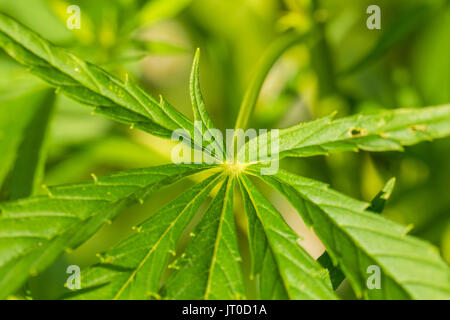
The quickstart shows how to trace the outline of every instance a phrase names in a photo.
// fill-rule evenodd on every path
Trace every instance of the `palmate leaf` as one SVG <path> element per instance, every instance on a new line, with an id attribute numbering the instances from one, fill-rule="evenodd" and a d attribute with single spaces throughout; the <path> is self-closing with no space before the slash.
<path id="1" fill-rule="evenodd" d="M 409 146 L 420 142 L 444 137 L 450 135 L 450 104 L 438 107 L 432 107 L 417 109 L 400 109 L 367 115 L 359 115 L 333 120 L 333 115 L 313 121 L 301 124 L 279 131 L 279 148 L 280 158 L 287 157 L 308 157 L 318 155 L 325 155 L 330 153 L 363 150 L 376 152 L 385 151 L 398 151 L 403 150 L 403 146 Z M 249 162 L 255 162 L 259 160 L 265 160 L 262 156 L 258 160 L 258 141 L 265 141 L 266 137 L 270 137 L 270 132 L 250 140 L 239 152 L 243 153 L 248 148 L 250 156 Z"/>
<path id="2" fill-rule="evenodd" d="M 168 280 L 163 289 L 163 296 L 170 299 L 240 299 L 245 297 L 242 271 L 240 264 L 241 258 L 239 253 L 233 211 L 233 199 L 234 181 L 233 177 L 228 177 L 211 203 L 201 221 L 193 231 L 193 237 L 185 252 L 179 260 L 175 262 L 174 268 L 178 269 Z"/>
<path id="3" fill-rule="evenodd" d="M 101 263 L 83 272 L 82 285 L 83 290 L 74 293 L 71 298 L 82 299 L 143 299 L 157 297 L 162 275 L 166 268 L 170 256 L 175 254 L 177 243 L 183 232 L 201 205 L 220 178 L 216 174 L 193 187 L 161 209 L 141 224 L 135 228 L 136 233 L 125 239 L 101 255 Z"/>
<path id="4" fill-rule="evenodd" d="M 281 216 L 255 187 L 247 176 L 241 176 L 242 190 L 248 222 L 249 239 L 252 259 L 252 270 L 253 274 L 259 275 L 259 295 L 261 299 L 336 299 L 327 273 L 298 243 L 298 237 L 292 229 L 286 224 Z"/>
<path id="5" fill-rule="evenodd" d="M 20 63 L 29 68 L 31 72 L 58 89 L 62 93 L 84 104 L 96 107 L 95 112 L 161 137 L 170 138 L 174 130 L 182 128 L 193 134 L 193 124 L 183 115 L 161 98 L 159 102 L 127 78 L 124 82 L 96 66 L 86 62 L 61 48 L 55 47 L 32 31 L 4 14 L 0 13 L 0 45 L 6 52 Z"/>
<path id="6" fill-rule="evenodd" d="M 275 176 L 261 176 L 255 169 L 248 169 L 281 192 L 292 204 L 302 216 L 305 221 L 313 227 L 316 233 L 322 241 L 334 262 L 339 264 L 358 295 L 373 299 L 450 299 L 450 268 L 441 258 L 436 248 L 426 242 L 407 235 L 408 228 L 404 227 L 373 213 L 366 211 L 369 204 L 348 197 L 330 189 L 326 184 L 313 180 L 304 178 L 281 170 Z M 380 267 L 381 273 L 381 289 L 368 290 L 367 281 L 369 276 L 367 268 L 372 265 Z"/>
<path id="7" fill-rule="evenodd" d="M 83 272 L 82 279 L 83 290 L 73 293 L 73 298 L 98 299 L 142 299 L 163 297 L 169 299 L 236 299 L 246 297 L 233 212 L 235 179 L 240 180 L 248 222 L 253 275 L 257 277 L 259 298 L 284 299 L 335 299 L 328 273 L 301 248 L 294 233 L 268 201 L 262 196 L 245 174 L 256 175 L 281 191 L 301 214 L 306 223 L 312 226 L 325 245 L 332 261 L 342 269 L 358 295 L 370 298 L 449 298 L 449 269 L 432 246 L 406 235 L 408 229 L 367 211 L 368 204 L 345 196 L 328 188 L 325 184 L 281 171 L 274 176 L 259 176 L 258 168 L 228 163 L 212 172 L 208 179 L 188 190 L 136 228 L 136 232 L 100 256 L 101 263 Z M 65 250 L 76 247 L 90 237 L 105 223 L 112 220 L 124 208 L 136 202 L 141 202 L 154 191 L 190 175 L 213 167 L 198 164 L 194 165 L 173 165 L 123 172 L 107 176 L 88 183 L 50 188 L 47 194 L 0 205 L 0 298 L 6 297 L 20 287 L 28 277 L 45 269 Z M 61 92 L 78 101 L 93 106 L 97 112 L 155 135 L 168 138 L 174 130 L 185 128 L 192 137 L 197 130 L 191 122 L 162 98 L 159 102 L 127 79 L 123 81 L 59 48 L 53 46 L 28 29 L 7 16 L 0 14 L 0 46 L 10 55 Z M 396 110 L 374 115 L 362 115 L 336 120 L 329 117 L 280 131 L 280 156 L 305 157 L 333 152 L 365 150 L 374 151 L 401 150 L 402 146 L 450 135 L 450 105 L 432 108 L 411 110 Z M 235 128 L 245 127 L 254 106 L 264 79 L 273 64 L 286 49 L 304 37 L 289 33 L 275 44 L 269 52 L 244 99 Z M 175 270 L 161 288 L 171 253 L 176 255 L 177 242 L 210 192 L 216 195 L 193 232 L 187 250 L 168 268 Z M 195 118 L 207 129 L 215 128 L 206 111 L 199 83 L 199 56 L 197 52 L 191 74 L 191 95 Z M 380 266 L 382 281 L 382 290 L 367 290 L 367 266 Z M 258 157 L 258 137 L 246 144 L 252 156 Z M 382 195 L 372 210 L 382 207 Z M 251 157 L 250 162 L 265 160 Z"/>
<path id="8" fill-rule="evenodd" d="M 34 275 L 40 272 L 50 265 L 57 257 L 67 249 L 76 247 L 92 236 L 101 226 L 115 218 L 121 210 L 136 202 L 141 202 L 153 192 L 182 178 L 209 168 L 203 165 L 167 165 L 146 169 L 140 169 L 121 172 L 96 179 L 93 183 L 87 183 L 55 187 L 48 190 L 48 195 L 37 196 L 14 202 L 1 204 L 0 225 L 0 298 L 4 298 L 17 289 L 30 275 Z"/>

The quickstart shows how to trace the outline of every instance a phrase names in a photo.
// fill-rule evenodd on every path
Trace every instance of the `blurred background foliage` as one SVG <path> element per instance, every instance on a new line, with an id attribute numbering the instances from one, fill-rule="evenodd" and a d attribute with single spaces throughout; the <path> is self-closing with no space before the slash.
<path id="1" fill-rule="evenodd" d="M 0 0 L 0 10 L 14 17 L 56 44 L 67 48 L 83 58 L 123 77 L 128 73 L 154 95 L 162 94 L 181 111 L 192 118 L 188 89 L 189 71 L 195 48 L 202 48 L 201 75 L 202 85 L 209 112 L 219 128 L 233 128 L 243 94 L 263 52 L 282 32 L 293 28 L 300 33 L 317 32 L 314 41 L 295 46 L 284 55 L 269 74 L 250 124 L 254 128 L 282 128 L 338 111 L 338 116 L 395 108 L 415 108 L 450 103 L 450 0 L 436 0 L 196 0 Z M 44 184 L 51 185 L 89 180 L 91 172 L 99 175 L 114 171 L 170 163 L 170 143 L 91 114 L 90 109 L 53 92 L 2 52 L 0 56 L 0 148 L 5 155 L 0 162 L 0 182 L 3 181 L 2 200 L 22 197 L 6 186 L 21 182 L 20 158 L 15 159 L 15 150 L 20 147 L 20 135 L 32 133 L 46 136 L 42 143 L 47 154 L 31 161 L 43 161 L 41 176 Z M 383 214 L 396 221 L 413 227 L 411 233 L 435 243 L 446 260 L 450 262 L 450 138 L 409 148 L 404 152 L 343 154 L 307 159 L 283 160 L 281 166 L 308 177 L 313 177 L 331 184 L 333 188 L 360 199 L 371 200 L 390 177 L 397 177 L 396 188 Z M 37 298 L 56 298 L 61 292 L 67 265 L 74 263 L 83 267 L 96 262 L 96 255 L 131 232 L 131 227 L 146 218 L 179 193 L 190 181 L 185 181 L 153 196 L 145 205 L 131 208 L 76 251 L 68 253 L 43 274 L 30 280 L 23 290 L 22 295 Z M 292 208 L 275 193 L 268 195 L 303 238 L 303 244 L 315 258 L 324 250 L 310 230 L 306 228 Z M 381 6 L 381 30 L 370 30 L 366 27 L 367 7 L 374 4 Z M 81 30 L 70 30 L 66 27 L 67 7 L 74 4 L 81 7 Z M 52 117 L 49 133 L 26 122 L 35 114 Z M 345 297 L 352 297 L 351 289 L 344 284 L 339 291 Z M 236 203 L 238 214 L 242 206 Z"/>

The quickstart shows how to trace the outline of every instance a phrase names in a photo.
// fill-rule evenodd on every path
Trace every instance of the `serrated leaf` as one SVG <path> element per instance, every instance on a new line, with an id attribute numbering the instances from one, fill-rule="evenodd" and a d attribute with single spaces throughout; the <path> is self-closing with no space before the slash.
<path id="1" fill-rule="evenodd" d="M 311 179 L 307 179 L 281 170 L 275 176 L 261 176 L 256 170 L 248 169 L 279 190 L 297 208 L 305 221 L 309 221 L 317 234 L 324 244 L 334 262 L 338 263 L 358 295 L 373 299 L 450 299 L 450 269 L 440 256 L 436 248 L 422 240 L 406 235 L 409 229 L 366 210 L 370 204 L 353 199 L 331 189 L 325 184 Z M 381 289 L 368 289 L 367 282 L 370 275 L 368 271 L 368 266 L 378 266 L 381 271 Z"/>
<path id="2" fill-rule="evenodd" d="M 239 299 L 245 296 L 242 272 L 240 264 L 241 257 L 239 253 L 233 210 L 233 201 L 234 179 L 230 176 L 222 185 L 200 222 L 194 230 L 191 241 L 182 257 L 177 261 L 173 267 L 178 269 L 168 280 L 163 289 L 163 297 L 171 299 L 208 299 L 212 300 L 223 299 Z"/>
<path id="3" fill-rule="evenodd" d="M 308 157 L 318 155 L 325 155 L 330 153 L 363 150 L 375 152 L 388 151 L 398 151 L 403 150 L 403 146 L 409 146 L 424 141 L 428 141 L 450 135 L 450 105 L 415 109 L 399 109 L 382 112 L 378 114 L 358 115 L 335 120 L 332 119 L 334 115 L 298 125 L 279 131 L 279 148 L 280 158 L 287 157 Z M 258 141 L 265 141 L 272 134 L 269 132 L 251 140 L 239 151 L 241 155 L 247 149 L 250 155 L 249 162 L 261 161 L 269 159 L 259 156 Z M 272 158 L 276 155 L 271 153 Z"/>
<path id="4" fill-rule="evenodd" d="M 344 274 L 338 265 L 334 264 L 329 254 L 325 251 L 318 259 L 318 262 L 325 268 L 329 270 L 330 274 L 330 278 L 334 289 L 337 289 L 342 282 L 345 278 Z M 395 178 L 391 178 L 385 185 L 381 191 L 377 194 L 371 202 L 370 206 L 367 210 L 374 213 L 381 213 L 383 210 L 386 202 L 390 197 L 392 192 L 395 185 Z"/>
<path id="5" fill-rule="evenodd" d="M 194 115 L 194 119 L 200 121 L 205 125 L 206 129 L 214 129 L 215 127 L 212 121 L 207 112 L 200 85 L 199 74 L 200 50 L 201 49 L 197 49 L 194 59 L 191 73 L 190 84 L 190 89 L 191 101 L 193 109 Z"/>
<path id="6" fill-rule="evenodd" d="M 86 183 L 56 187 L 48 189 L 48 195 L 41 195 L 9 203 L 0 204 L 1 211 L 0 218 L 0 298 L 4 298 L 15 291 L 30 275 L 34 275 L 40 272 L 50 265 L 64 250 L 76 247 L 91 237 L 100 227 L 114 219 L 121 210 L 134 203 L 141 202 L 153 192 L 184 177 L 209 168 L 201 165 L 168 165 L 153 168 L 125 171 L 95 179 L 94 183 Z"/>
<path id="7" fill-rule="evenodd" d="M 127 78 L 123 81 L 96 66 L 91 64 L 60 48 L 56 47 L 10 17 L 0 13 L 0 45 L 6 52 L 20 63 L 29 68 L 30 71 L 69 97 L 82 103 L 95 107 L 95 112 L 105 115 L 119 122 L 124 123 L 161 137 L 170 138 L 174 130 L 182 128 L 193 134 L 193 125 L 187 118 L 167 103 L 163 106 L 156 100 L 142 89 Z"/>
<path id="8" fill-rule="evenodd" d="M 217 174 L 193 187 L 165 206 L 147 220 L 135 227 L 136 232 L 119 243 L 100 256 L 101 263 L 83 272 L 82 285 L 82 290 L 70 296 L 76 299 L 145 299 L 157 297 L 162 276 L 167 266 L 169 256 L 175 255 L 176 245 L 184 230 L 219 179 Z"/>
<path id="9" fill-rule="evenodd" d="M 212 137 L 209 130 L 216 129 L 214 124 L 207 112 L 203 96 L 201 91 L 200 82 L 199 70 L 200 56 L 200 49 L 197 49 L 193 62 L 190 80 L 190 92 L 191 100 L 194 116 L 195 121 L 200 121 L 203 127 L 194 129 L 201 129 L 203 138 L 211 141 Z M 223 154 L 223 141 L 218 141 L 214 139 L 214 143 L 216 144 Z"/>
<path id="10" fill-rule="evenodd" d="M 250 243 L 253 269 L 256 274 L 260 274 L 259 293 L 261 299 L 294 299 L 298 300 L 311 299 L 335 299 L 328 274 L 298 243 L 299 238 L 285 222 L 281 216 L 256 188 L 246 176 L 241 176 L 242 192 L 248 220 Z"/>

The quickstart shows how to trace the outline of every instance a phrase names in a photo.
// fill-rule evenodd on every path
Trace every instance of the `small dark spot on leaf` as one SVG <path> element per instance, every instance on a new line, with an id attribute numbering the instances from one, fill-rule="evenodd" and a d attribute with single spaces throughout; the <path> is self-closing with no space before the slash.
<path id="1" fill-rule="evenodd" d="M 351 129 L 350 130 L 350 135 L 353 137 L 359 137 L 367 135 L 367 131 L 363 129 L 359 128 L 353 128 Z"/>

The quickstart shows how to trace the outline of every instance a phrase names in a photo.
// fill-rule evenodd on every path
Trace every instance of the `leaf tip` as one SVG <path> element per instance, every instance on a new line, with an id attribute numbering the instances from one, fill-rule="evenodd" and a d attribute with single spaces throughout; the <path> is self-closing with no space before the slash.
<path id="1" fill-rule="evenodd" d="M 414 224 L 411 224 L 407 225 L 403 233 L 401 234 L 404 236 L 405 236 L 415 227 Z"/>
<path id="2" fill-rule="evenodd" d="M 41 187 L 47 195 L 50 198 L 54 198 L 54 196 L 51 191 L 48 187 L 47 185 L 43 184 L 42 183 Z"/>
<path id="3" fill-rule="evenodd" d="M 329 116 L 330 120 L 334 118 L 336 118 L 334 117 L 338 114 L 338 110 L 333 110 L 335 111 L 331 112 Z"/>
<path id="4" fill-rule="evenodd" d="M 98 177 L 93 173 L 91 173 L 91 176 L 95 184 L 98 184 Z"/>
<path id="5" fill-rule="evenodd" d="M 66 248 L 65 251 L 66 253 L 71 254 L 73 251 L 73 249 L 71 248 Z"/>
<path id="6" fill-rule="evenodd" d="M 199 47 L 198 46 L 195 52 L 195 60 L 199 61 L 198 60 L 200 59 L 201 51 Z"/>
<path id="7" fill-rule="evenodd" d="M 388 199 L 390 198 L 392 193 L 395 186 L 396 181 L 396 177 L 392 177 L 392 178 L 388 180 L 388 181 L 383 189 L 384 194 L 383 195 L 383 199 L 387 200 Z"/>

